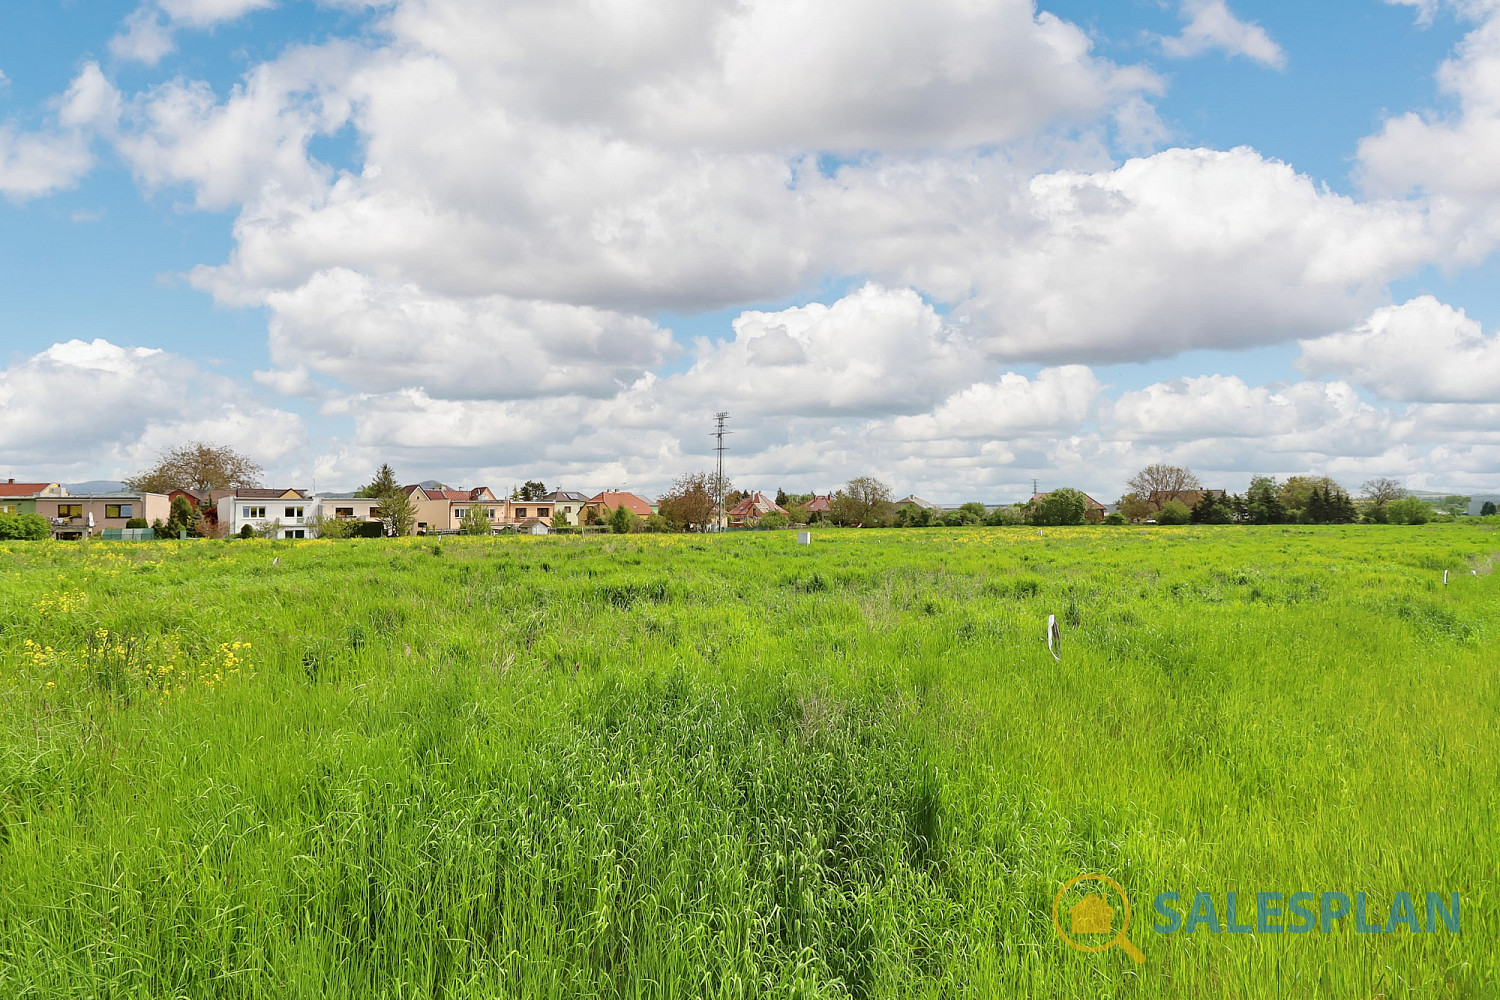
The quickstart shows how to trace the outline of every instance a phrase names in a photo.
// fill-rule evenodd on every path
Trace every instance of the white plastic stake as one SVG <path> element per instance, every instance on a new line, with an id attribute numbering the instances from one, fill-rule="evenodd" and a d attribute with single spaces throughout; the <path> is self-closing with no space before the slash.
<path id="1" fill-rule="evenodd" d="M 1448 585 L 1449 575 L 1449 571 L 1445 569 L 1443 577 L 1443 583 L 1445 586 Z"/>
<path id="2" fill-rule="evenodd" d="M 275 566 L 279 564 L 279 556 L 273 558 L 273 566 Z"/>
<path id="3" fill-rule="evenodd" d="M 803 545 L 811 545 L 811 531 L 800 531 L 797 536 L 797 543 Z"/>
<path id="4" fill-rule="evenodd" d="M 1049 650 L 1055 660 L 1060 662 L 1060 642 L 1061 638 L 1060 629 L 1057 623 L 1055 615 L 1049 615 L 1047 625 L 1047 642 Z"/>

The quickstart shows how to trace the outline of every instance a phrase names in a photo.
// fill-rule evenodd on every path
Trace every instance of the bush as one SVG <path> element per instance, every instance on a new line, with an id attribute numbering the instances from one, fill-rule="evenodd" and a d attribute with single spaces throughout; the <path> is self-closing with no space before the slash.
<path id="1" fill-rule="evenodd" d="M 1480 512 L 1480 516 L 1494 516 L 1497 512 L 1497 505 L 1492 501 L 1485 501 L 1482 506 Z"/>
<path id="2" fill-rule="evenodd" d="M 788 517 L 778 512 L 772 511 L 759 519 L 758 526 L 767 529 L 782 529 L 787 527 L 790 523 Z"/>
<path id="3" fill-rule="evenodd" d="M 1416 498 L 1407 498 L 1391 502 L 1386 508 L 1389 522 L 1393 524 L 1401 524 L 1418 525 L 1427 523 L 1432 518 L 1432 511 L 1428 504 Z"/>
<path id="4" fill-rule="evenodd" d="M 986 516 L 984 524 L 991 526 L 1019 526 L 1025 524 L 1025 512 L 1022 507 L 1011 505 L 1013 506 L 998 506 Z"/>
<path id="5" fill-rule="evenodd" d="M 127 520 L 126 529 L 144 529 L 150 526 L 146 518 L 138 517 L 133 517 Z"/>
<path id="6" fill-rule="evenodd" d="M 240 538 L 245 539 L 249 539 L 255 536 L 255 532 L 252 526 L 247 524 L 242 527 L 239 533 Z"/>
<path id="7" fill-rule="evenodd" d="M 654 513 L 645 519 L 643 530 L 649 533 L 664 533 L 672 531 L 674 526 L 668 518 L 659 513 Z M 554 531 L 567 530 L 554 527 Z"/>
<path id="8" fill-rule="evenodd" d="M 1067 488 L 1062 488 L 1053 491 L 1034 504 L 1030 521 L 1036 525 L 1059 526 L 1084 524 L 1088 507 L 1087 497 L 1079 491 Z"/>
<path id="9" fill-rule="evenodd" d="M 1177 500 L 1172 500 L 1166 502 L 1158 512 L 1156 518 L 1158 524 L 1165 525 L 1185 525 L 1191 521 L 1192 512 L 1185 503 Z"/>
<path id="10" fill-rule="evenodd" d="M 51 528 L 46 518 L 36 514 L 25 513 L 0 514 L 0 540 L 15 540 L 34 541 L 51 539 Z"/>
<path id="11" fill-rule="evenodd" d="M 1119 526 L 1127 524 L 1127 521 L 1123 514 L 1116 512 L 1107 515 L 1104 520 L 1105 525 Z"/>

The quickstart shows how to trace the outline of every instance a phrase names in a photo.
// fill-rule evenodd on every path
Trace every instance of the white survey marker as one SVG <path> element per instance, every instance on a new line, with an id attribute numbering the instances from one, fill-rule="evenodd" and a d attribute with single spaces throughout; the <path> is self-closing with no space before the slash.
<path id="1" fill-rule="evenodd" d="M 1047 625 L 1047 643 L 1054 660 L 1060 661 L 1060 629 L 1057 623 L 1055 615 L 1049 615 Z"/>

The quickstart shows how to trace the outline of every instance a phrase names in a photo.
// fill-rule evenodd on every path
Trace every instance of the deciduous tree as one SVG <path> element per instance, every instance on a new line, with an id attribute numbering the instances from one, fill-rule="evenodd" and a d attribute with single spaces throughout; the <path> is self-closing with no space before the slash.
<path id="1" fill-rule="evenodd" d="M 168 493 L 175 489 L 218 490 L 259 487 L 262 468 L 247 457 L 226 446 L 217 446 L 202 442 L 192 442 L 166 450 L 160 455 L 155 465 L 149 469 L 125 480 L 129 489 L 134 492 Z"/>
<path id="2" fill-rule="evenodd" d="M 714 477 L 711 473 L 689 473 L 679 477 L 668 492 L 659 499 L 658 511 L 677 528 L 706 531 L 713 521 L 715 508 Z"/>
<path id="3" fill-rule="evenodd" d="M 834 522 L 841 524 L 871 527 L 887 524 L 891 516 L 891 488 L 875 477 L 863 476 L 849 481 L 843 490 L 838 491 L 831 504 Z"/>
<path id="4" fill-rule="evenodd" d="M 1082 492 L 1068 488 L 1063 488 L 1052 491 L 1033 503 L 1030 522 L 1037 525 L 1055 526 L 1084 524 L 1088 507 L 1088 499 Z"/>
<path id="5" fill-rule="evenodd" d="M 1157 508 L 1166 500 L 1182 499 L 1182 495 L 1188 491 L 1201 489 L 1202 485 L 1197 476 L 1189 469 L 1164 463 L 1154 463 L 1147 466 L 1126 482 L 1132 492 Z"/>

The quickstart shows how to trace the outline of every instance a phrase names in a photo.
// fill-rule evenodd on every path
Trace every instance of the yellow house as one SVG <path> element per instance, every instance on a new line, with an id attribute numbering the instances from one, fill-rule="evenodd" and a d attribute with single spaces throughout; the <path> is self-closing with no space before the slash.
<path id="1" fill-rule="evenodd" d="M 497 499 L 489 488 L 483 487 L 466 490 L 429 489 L 419 486 L 407 486 L 405 491 L 411 499 L 416 510 L 415 531 L 419 534 L 459 530 L 470 508 L 478 504 L 486 509 L 491 523 L 497 526 L 505 522 L 507 517 L 506 503 Z"/>

